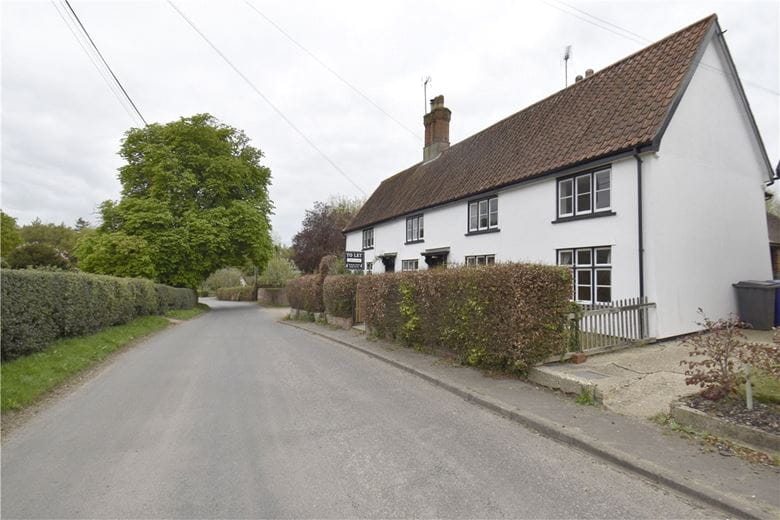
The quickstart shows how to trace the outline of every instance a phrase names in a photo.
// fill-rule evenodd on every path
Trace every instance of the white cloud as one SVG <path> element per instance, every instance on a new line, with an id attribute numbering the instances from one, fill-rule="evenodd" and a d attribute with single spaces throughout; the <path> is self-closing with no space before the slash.
<path id="1" fill-rule="evenodd" d="M 422 135 L 423 95 L 420 80 L 425 74 L 434 77 L 429 97 L 443 92 L 453 113 L 451 139 L 458 141 L 563 87 L 562 48 L 573 44 L 570 78 L 588 68 L 599 69 L 644 46 L 599 28 L 552 7 L 552 3 L 583 17 L 557 0 L 520 2 L 505 1 L 363 2 L 251 1 L 263 12 L 407 127 Z M 116 169 L 122 162 L 116 154 L 125 129 L 137 124 L 121 107 L 67 29 L 50 2 L 3 2 L 2 45 L 2 208 L 26 223 L 37 216 L 47 221 L 73 223 L 79 215 L 89 219 L 100 201 L 120 196 Z M 274 230 L 288 243 L 310 204 L 336 194 L 357 195 L 358 191 L 315 152 L 228 67 L 166 3 L 157 1 L 94 2 L 71 0 L 75 9 L 148 121 L 162 122 L 205 111 L 244 131 L 266 155 L 266 164 L 273 170 Z M 307 135 L 369 193 L 385 178 L 420 160 L 422 144 L 337 80 L 242 2 L 199 2 L 179 0 L 176 4 Z M 654 41 L 715 11 L 718 13 L 772 161 L 778 160 L 778 96 L 754 85 L 778 92 L 778 4 L 774 2 L 566 2 Z"/>

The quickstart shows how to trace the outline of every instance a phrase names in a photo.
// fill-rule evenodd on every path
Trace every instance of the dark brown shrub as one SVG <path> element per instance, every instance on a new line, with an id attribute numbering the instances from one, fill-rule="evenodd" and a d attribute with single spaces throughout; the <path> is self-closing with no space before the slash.
<path id="1" fill-rule="evenodd" d="M 411 346 L 423 345 L 446 349 L 455 353 L 466 363 L 516 371 L 522 371 L 565 348 L 565 325 L 571 291 L 570 272 L 562 268 L 532 264 L 505 263 L 483 267 L 462 267 L 359 277 L 358 290 L 365 305 L 365 323 L 378 335 L 397 339 Z"/>
<path id="2" fill-rule="evenodd" d="M 353 318 L 353 313 L 356 293 L 359 276 L 346 274 L 348 275 L 332 275 L 326 277 L 323 286 L 323 299 L 325 311 L 331 315 L 344 318 Z"/>
<path id="3" fill-rule="evenodd" d="M 305 275 L 289 281 L 286 286 L 287 290 L 288 299 L 292 308 L 312 312 L 323 312 L 324 310 L 322 299 L 322 276 L 317 274 L 313 275 Z"/>

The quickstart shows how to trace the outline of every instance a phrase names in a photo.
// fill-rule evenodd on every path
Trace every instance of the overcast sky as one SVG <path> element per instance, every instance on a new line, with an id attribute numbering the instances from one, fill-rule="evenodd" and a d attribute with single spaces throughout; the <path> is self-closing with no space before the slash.
<path id="1" fill-rule="evenodd" d="M 368 194 L 385 178 L 422 159 L 422 143 L 421 137 L 424 100 L 421 78 L 432 76 L 428 97 L 443 93 L 452 113 L 451 142 L 456 142 L 564 87 L 562 48 L 571 44 L 570 78 L 590 67 L 597 70 L 713 12 L 717 12 L 773 165 L 779 160 L 780 5 L 777 1 L 579 2 L 575 0 L 479 1 L 286 1 L 250 0 L 256 8 L 402 124 L 396 123 L 331 74 L 242 1 L 176 1 L 176 5 L 305 134 Z M 119 197 L 117 150 L 124 131 L 140 124 L 118 101 L 50 1 L 2 2 L 2 209 L 25 223 L 35 218 L 71 224 L 80 216 L 95 223 L 98 203 Z M 163 122 L 205 111 L 227 123 L 242 129 L 263 152 L 273 175 L 271 195 L 277 209 L 272 220 L 275 233 L 287 244 L 299 227 L 305 208 L 332 195 L 361 196 L 360 191 L 314 150 L 204 42 L 165 1 L 100 1 L 70 0 L 73 7 L 148 122 Z"/>

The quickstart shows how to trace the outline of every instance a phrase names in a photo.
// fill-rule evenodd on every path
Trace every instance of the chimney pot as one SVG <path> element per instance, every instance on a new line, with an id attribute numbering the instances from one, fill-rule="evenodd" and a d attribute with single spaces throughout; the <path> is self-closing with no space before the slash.
<path id="1" fill-rule="evenodd" d="M 451 117 L 451 111 L 444 106 L 444 98 L 442 94 L 430 100 L 431 110 L 424 117 L 425 137 L 424 156 L 423 160 L 428 161 L 434 159 L 443 151 L 449 147 L 449 124 Z"/>
<path id="2" fill-rule="evenodd" d="M 575 83 L 579 82 L 584 79 L 582 75 L 577 75 L 575 78 Z"/>
<path id="3" fill-rule="evenodd" d="M 587 78 L 593 75 L 594 73 L 593 69 L 587 69 L 585 72 L 585 78 Z"/>

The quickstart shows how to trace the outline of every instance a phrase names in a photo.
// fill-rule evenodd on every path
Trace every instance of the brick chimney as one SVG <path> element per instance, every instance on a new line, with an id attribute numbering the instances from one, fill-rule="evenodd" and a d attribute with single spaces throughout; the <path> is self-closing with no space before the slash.
<path id="1" fill-rule="evenodd" d="M 431 109 L 424 117 L 425 134 L 424 161 L 428 161 L 436 158 L 444 150 L 449 147 L 449 125 L 451 117 L 451 111 L 444 106 L 444 99 L 443 95 L 439 95 L 430 101 Z"/>

